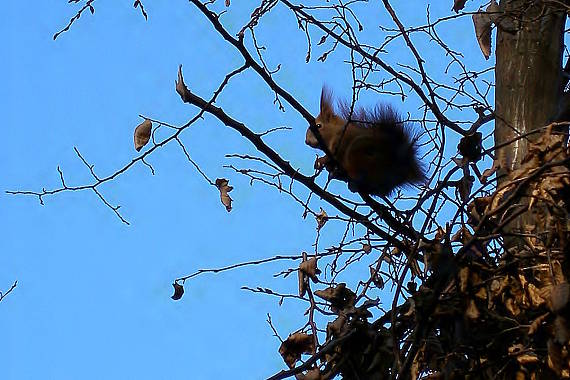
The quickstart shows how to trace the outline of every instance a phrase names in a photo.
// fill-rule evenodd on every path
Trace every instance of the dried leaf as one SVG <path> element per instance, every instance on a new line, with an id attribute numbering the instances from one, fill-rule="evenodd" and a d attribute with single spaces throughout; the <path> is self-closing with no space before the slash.
<path id="1" fill-rule="evenodd" d="M 152 130 L 152 122 L 146 118 L 144 121 L 135 128 L 134 135 L 134 144 L 136 151 L 139 151 L 149 142 Z"/>
<path id="2" fill-rule="evenodd" d="M 517 359 L 518 362 L 523 365 L 528 364 L 533 364 L 538 362 L 539 360 L 539 358 L 535 355 L 528 354 L 525 354 L 518 356 Z"/>
<path id="3" fill-rule="evenodd" d="M 384 285 L 384 281 L 380 273 L 374 268 L 370 267 L 370 273 L 372 281 L 377 288 L 382 289 L 383 289 Z"/>
<path id="4" fill-rule="evenodd" d="M 226 179 L 222 178 L 218 178 L 215 182 L 216 187 L 217 187 L 220 192 L 220 198 L 222 203 L 226 208 L 226 209 L 229 213 L 232 209 L 232 200 L 228 193 L 232 191 L 233 187 L 228 185 L 229 181 Z"/>
<path id="5" fill-rule="evenodd" d="M 315 295 L 331 303 L 331 309 L 336 312 L 350 306 L 354 306 L 356 296 L 354 292 L 347 288 L 345 283 L 340 283 L 335 287 L 330 287 L 323 290 L 318 290 L 314 292 Z"/>
<path id="6" fill-rule="evenodd" d="M 189 102 L 191 95 L 189 91 L 184 82 L 182 72 L 182 65 L 179 65 L 178 74 L 178 79 L 175 83 L 176 92 L 179 94 L 183 102 Z"/>
<path id="7" fill-rule="evenodd" d="M 321 273 L 317 266 L 317 259 L 318 258 L 314 257 L 310 259 L 301 263 L 299 267 L 299 271 L 303 273 L 309 277 L 314 283 L 318 282 L 318 279 L 316 275 Z"/>
<path id="8" fill-rule="evenodd" d="M 478 42 L 485 59 L 489 59 L 491 50 L 491 19 L 488 14 L 480 12 L 473 14 L 472 18 L 474 24 L 476 36 Z"/>
<path id="9" fill-rule="evenodd" d="M 367 254 L 371 252 L 372 248 L 370 244 L 366 243 L 362 243 L 362 248 L 363 252 Z"/>
<path id="10" fill-rule="evenodd" d="M 281 344 L 279 351 L 285 362 L 290 368 L 293 368 L 298 360 L 300 360 L 302 354 L 311 354 L 315 352 L 314 337 L 305 333 L 299 332 L 291 335 Z"/>
<path id="11" fill-rule="evenodd" d="M 317 225 L 317 230 L 319 230 L 325 225 L 328 220 L 328 216 L 326 212 L 321 208 L 320 209 L 320 213 L 316 215 Z"/>
<path id="12" fill-rule="evenodd" d="M 490 18 L 492 22 L 496 24 L 501 13 L 500 8 L 498 4 L 495 0 L 492 0 L 490 4 L 486 9 L 486 11 L 489 15 L 489 19 Z"/>
<path id="13" fill-rule="evenodd" d="M 534 320 L 531 324 L 528 331 L 528 335 L 531 335 L 535 333 L 539 328 L 542 323 L 546 318 L 549 314 L 547 313 L 545 313 Z"/>
<path id="14" fill-rule="evenodd" d="M 538 288 L 533 284 L 529 283 L 527 287 L 527 292 L 531 301 L 533 305 L 533 306 L 537 307 L 545 303 L 545 301 L 542 297 Z"/>
<path id="15" fill-rule="evenodd" d="M 340 336 L 343 330 L 346 326 L 347 318 L 345 315 L 339 315 L 333 322 L 329 322 L 327 325 L 327 341 L 331 340 L 332 338 Z"/>
<path id="16" fill-rule="evenodd" d="M 176 282 L 175 282 L 172 284 L 174 288 L 174 294 L 170 297 L 174 300 L 180 300 L 184 293 L 184 286 Z"/>

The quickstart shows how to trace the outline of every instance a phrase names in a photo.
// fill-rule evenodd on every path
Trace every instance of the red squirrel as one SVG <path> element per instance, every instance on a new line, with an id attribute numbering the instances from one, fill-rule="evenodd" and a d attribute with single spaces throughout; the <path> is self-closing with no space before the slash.
<path id="1" fill-rule="evenodd" d="M 389 195 L 397 188 L 409 185 L 425 183 L 426 178 L 424 170 L 417 156 L 418 146 L 416 134 L 408 123 L 403 122 L 401 117 L 390 105 L 380 104 L 371 109 L 355 108 L 351 116 L 350 107 L 340 102 L 339 113 L 333 108 L 331 92 L 323 87 L 320 102 L 320 113 L 315 120 L 316 127 L 334 161 L 328 155 L 317 159 L 314 167 L 319 169 L 324 166 L 329 172 L 329 176 L 346 182 L 351 191 L 381 196 Z M 306 145 L 325 151 L 310 127 L 306 133 Z"/>

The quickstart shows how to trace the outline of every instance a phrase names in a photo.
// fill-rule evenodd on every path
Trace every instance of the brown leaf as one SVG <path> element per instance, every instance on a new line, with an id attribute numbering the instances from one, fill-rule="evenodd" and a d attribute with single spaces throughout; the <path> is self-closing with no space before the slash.
<path id="1" fill-rule="evenodd" d="M 139 151 L 149 142 L 152 130 L 152 122 L 146 118 L 144 121 L 135 128 L 134 135 L 134 144 L 136 151 Z"/>
<path id="2" fill-rule="evenodd" d="M 285 362 L 290 368 L 293 368 L 298 360 L 300 360 L 302 354 L 311 354 L 315 352 L 314 337 L 305 333 L 299 332 L 291 335 L 281 344 L 279 351 Z"/>
<path id="3" fill-rule="evenodd" d="M 217 187 L 220 192 L 220 198 L 222 203 L 226 208 L 226 209 L 229 213 L 232 209 L 232 200 L 228 193 L 232 191 L 233 187 L 228 185 L 229 181 L 226 179 L 222 178 L 218 178 L 215 182 L 216 187 Z"/>
<path id="4" fill-rule="evenodd" d="M 550 313 L 545 313 L 534 320 L 531 324 L 528 331 L 528 335 L 531 335 L 535 333 L 539 328 L 549 314 Z"/>
<path id="5" fill-rule="evenodd" d="M 179 65 L 178 74 L 178 79 L 175 83 L 176 92 L 180 95 L 183 102 L 189 102 L 191 95 L 189 91 L 184 82 L 182 72 L 182 65 Z"/>
<path id="6" fill-rule="evenodd" d="M 184 293 L 184 286 L 176 282 L 175 282 L 172 284 L 174 288 L 174 294 L 170 297 L 174 300 L 180 300 Z"/>
<path id="7" fill-rule="evenodd" d="M 454 6 L 453 4 L 452 10 L 456 12 L 457 13 L 464 8 L 465 4 L 467 0 L 454 0 Z"/>
<path id="8" fill-rule="evenodd" d="M 500 8 L 496 0 L 492 0 L 488 7 L 486 8 L 486 12 L 489 13 L 489 18 L 490 18 L 492 22 L 496 24 L 501 13 Z"/>
<path id="9" fill-rule="evenodd" d="M 225 0 L 225 6 L 228 7 L 230 6 L 230 0 Z"/>
<path id="10" fill-rule="evenodd" d="M 370 267 L 370 273 L 372 281 L 377 288 L 382 289 L 383 289 L 384 285 L 384 281 L 380 273 L 374 268 Z"/>
<path id="11" fill-rule="evenodd" d="M 480 12 L 473 14 L 472 18 L 474 24 L 476 36 L 478 42 L 485 59 L 489 59 L 491 51 L 491 19 L 488 14 Z"/>
<path id="12" fill-rule="evenodd" d="M 545 303 L 545 301 L 541 296 L 539 289 L 533 284 L 529 283 L 527 287 L 527 292 L 533 306 L 537 307 Z"/>
<path id="13" fill-rule="evenodd" d="M 343 330 L 346 326 L 347 318 L 345 315 L 340 315 L 333 321 L 328 323 L 327 326 L 327 341 L 331 340 L 332 338 L 340 336 Z"/>
<path id="14" fill-rule="evenodd" d="M 303 273 L 309 277 L 314 283 L 318 282 L 318 279 L 316 275 L 321 273 L 317 266 L 317 259 L 318 258 L 314 257 L 310 259 L 301 263 L 299 267 L 299 271 Z"/>
<path id="15" fill-rule="evenodd" d="M 528 364 L 533 364 L 538 362 L 539 360 L 539 358 L 535 355 L 528 354 L 525 354 L 518 356 L 517 359 L 518 362 L 523 365 Z"/>
<path id="16" fill-rule="evenodd" d="M 320 209 L 320 213 L 316 215 L 317 225 L 317 230 L 319 230 L 325 225 L 328 220 L 328 216 L 326 212 L 321 208 Z"/>
<path id="17" fill-rule="evenodd" d="M 356 296 L 354 292 L 347 288 L 345 283 L 340 283 L 335 287 L 330 287 L 323 290 L 318 290 L 314 292 L 315 295 L 331 303 L 331 309 L 336 312 L 345 308 L 349 306 L 354 306 Z"/>

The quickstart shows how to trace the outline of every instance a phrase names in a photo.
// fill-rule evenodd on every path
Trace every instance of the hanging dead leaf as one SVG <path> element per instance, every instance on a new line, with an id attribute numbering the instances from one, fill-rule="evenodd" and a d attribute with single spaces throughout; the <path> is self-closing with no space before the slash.
<path id="1" fill-rule="evenodd" d="M 298 360 L 300 360 L 302 354 L 311 354 L 315 352 L 315 348 L 314 339 L 313 335 L 309 335 L 305 333 L 299 332 L 291 335 L 281 344 L 279 351 L 285 362 L 290 368 L 293 368 Z"/>
<path id="2" fill-rule="evenodd" d="M 326 331 L 327 331 L 327 341 L 330 341 L 332 338 L 340 336 L 343 330 L 346 326 L 347 318 L 345 315 L 340 315 L 333 321 L 328 323 Z"/>
<path id="3" fill-rule="evenodd" d="M 136 151 L 139 151 L 149 142 L 152 130 L 152 122 L 146 118 L 144 121 L 135 128 L 134 135 L 134 144 Z"/>
<path id="4" fill-rule="evenodd" d="M 340 283 L 335 287 L 330 287 L 323 290 L 318 290 L 314 292 L 315 295 L 331 303 L 331 308 L 335 313 L 349 306 L 354 306 L 354 304 L 356 297 L 355 293 L 348 288 L 347 288 L 345 283 Z"/>
<path id="5" fill-rule="evenodd" d="M 473 14 L 472 18 L 474 24 L 476 36 L 478 42 L 485 59 L 489 59 L 491 50 L 491 19 L 487 13 L 478 12 L 478 13 Z"/>
<path id="6" fill-rule="evenodd" d="M 182 72 L 182 65 L 179 65 L 178 74 L 178 79 L 175 83 L 176 92 L 179 94 L 183 102 L 187 103 L 190 99 L 191 95 L 189 91 L 184 82 Z"/>
<path id="7" fill-rule="evenodd" d="M 328 220 L 328 216 L 326 212 L 321 208 L 319 214 L 316 215 L 317 225 L 317 230 L 319 230 L 325 225 Z"/>
<path id="8" fill-rule="evenodd" d="M 301 263 L 299 267 L 299 271 L 304 273 L 306 275 L 314 282 L 318 282 L 318 279 L 316 275 L 320 274 L 322 272 L 318 269 L 317 264 L 317 259 L 318 258 L 314 257 L 310 259 Z"/>
<path id="9" fill-rule="evenodd" d="M 489 15 L 490 20 L 494 23 L 497 24 L 497 22 L 499 18 L 501 13 L 500 8 L 498 4 L 495 0 L 492 0 L 488 7 L 487 6 L 486 11 Z"/>
<path id="10" fill-rule="evenodd" d="M 220 192 L 220 198 L 223 205 L 225 206 L 227 211 L 230 212 L 232 209 L 232 199 L 229 195 L 228 193 L 232 191 L 233 187 L 228 185 L 229 181 L 226 179 L 222 178 L 218 178 L 215 182 L 216 187 L 217 187 Z"/>
<path id="11" fill-rule="evenodd" d="M 362 243 L 362 248 L 363 252 L 367 254 L 371 252 L 372 248 L 370 244 L 366 243 Z"/>
<path id="12" fill-rule="evenodd" d="M 175 282 L 172 284 L 174 288 L 174 294 L 170 297 L 174 300 L 180 300 L 184 293 L 184 286 L 176 282 Z"/>
<path id="13" fill-rule="evenodd" d="M 380 273 L 374 268 L 370 267 L 370 273 L 372 281 L 377 288 L 382 289 L 383 289 L 384 285 L 384 281 Z"/>
<path id="14" fill-rule="evenodd" d="M 464 8 L 465 4 L 467 0 L 454 0 L 454 6 L 453 4 L 452 10 L 456 12 L 457 13 Z"/>

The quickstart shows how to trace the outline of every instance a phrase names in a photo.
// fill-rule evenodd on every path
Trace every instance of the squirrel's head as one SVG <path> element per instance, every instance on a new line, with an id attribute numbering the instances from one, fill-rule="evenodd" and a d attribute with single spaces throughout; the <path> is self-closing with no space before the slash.
<path id="1" fill-rule="evenodd" d="M 332 102 L 332 93 L 324 86 L 321 93 L 320 106 L 320 114 L 316 117 L 315 122 L 316 127 L 323 141 L 330 150 L 331 147 L 331 143 L 338 134 L 338 131 L 342 129 L 346 123 L 344 119 L 335 114 Z M 307 130 L 305 143 L 314 148 L 322 149 L 317 138 L 309 126 Z"/>

